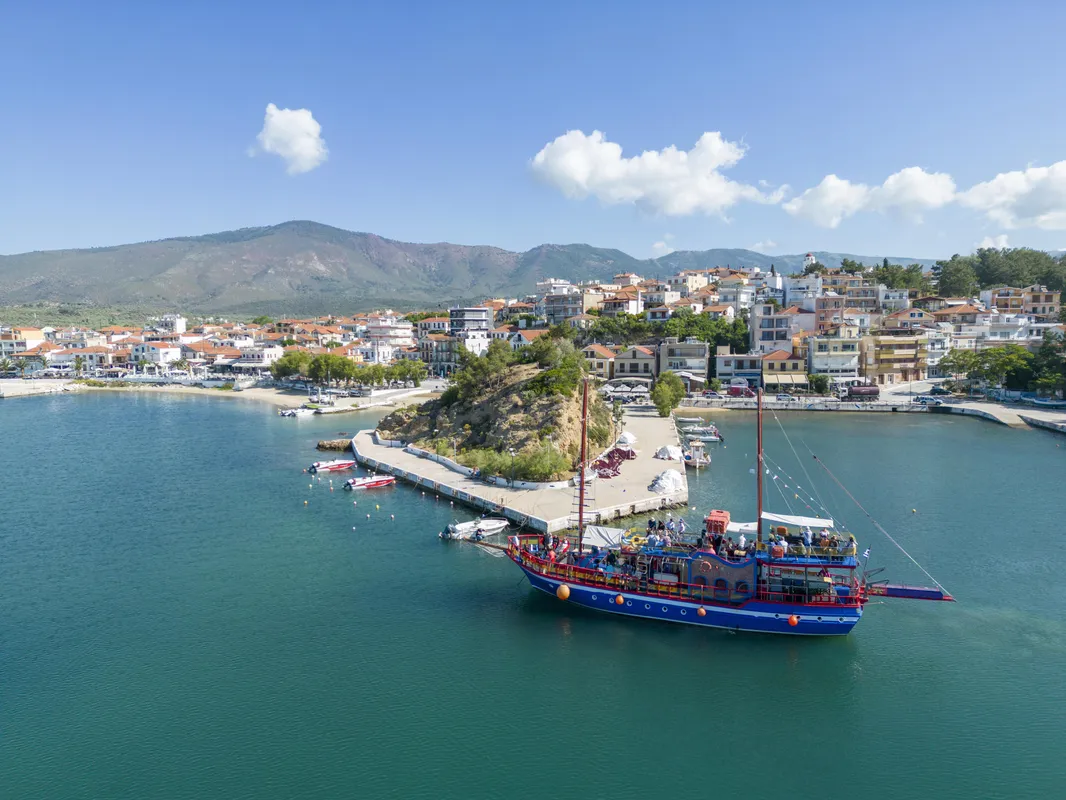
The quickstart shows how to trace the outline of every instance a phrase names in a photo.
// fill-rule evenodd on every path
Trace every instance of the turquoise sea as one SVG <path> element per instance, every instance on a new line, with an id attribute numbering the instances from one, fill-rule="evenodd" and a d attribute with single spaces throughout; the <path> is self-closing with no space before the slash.
<path id="1" fill-rule="evenodd" d="M 782 512 L 797 483 L 818 492 L 893 579 L 924 583 L 924 577 L 815 466 L 807 447 L 818 454 L 879 522 L 956 596 L 958 604 L 895 600 L 871 604 L 852 636 L 831 640 L 740 635 L 600 616 L 533 593 L 514 566 L 468 545 L 440 543 L 435 534 L 451 519 L 471 514 L 404 486 L 354 498 L 302 475 L 316 440 L 374 425 L 374 414 L 282 420 L 266 405 L 239 398 L 90 394 L 0 401 L 0 798 L 497 798 L 735 797 L 1040 798 L 1062 796 L 1066 770 L 1066 438 L 973 420 L 922 416 L 795 414 L 783 418 L 799 461 L 771 418 L 766 443 L 778 477 L 767 490 L 768 506 Z M 739 413 L 719 418 L 729 444 L 713 451 L 714 467 L 692 483 L 692 524 L 711 507 L 729 508 L 737 520 L 754 518 L 754 421 Z"/>

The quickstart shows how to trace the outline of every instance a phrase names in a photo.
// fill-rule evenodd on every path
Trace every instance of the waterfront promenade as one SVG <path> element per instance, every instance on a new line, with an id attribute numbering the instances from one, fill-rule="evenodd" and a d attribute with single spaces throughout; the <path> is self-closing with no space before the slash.
<path id="1" fill-rule="evenodd" d="M 843 400 L 778 401 L 764 398 L 764 409 L 768 411 L 801 411 L 859 413 L 932 413 L 974 416 L 1016 428 L 1040 427 L 1066 433 L 1066 410 L 1043 409 L 1029 405 L 1007 404 L 977 400 L 947 401 L 943 406 L 929 406 L 913 403 L 909 395 L 885 393 L 878 401 L 858 402 Z M 752 411 L 756 410 L 756 401 L 749 399 L 706 400 L 701 398 L 684 400 L 679 410 L 686 414 L 692 412 Z"/>
<path id="2" fill-rule="evenodd" d="M 357 459 L 367 467 L 389 473 L 452 501 L 456 501 L 496 515 L 503 514 L 513 521 L 539 531 L 562 531 L 576 524 L 576 488 L 572 485 L 535 489 L 511 488 L 506 485 L 492 485 L 459 473 L 446 466 L 401 448 L 376 443 L 372 431 L 362 431 L 353 438 L 353 446 Z M 637 458 L 623 462 L 620 475 L 610 479 L 598 479 L 588 483 L 586 502 L 586 519 L 594 523 L 686 504 L 688 499 L 687 479 L 682 490 L 670 495 L 655 494 L 648 489 L 655 477 L 666 469 L 676 469 L 684 476 L 684 467 L 678 463 L 652 458 L 660 446 L 679 443 L 672 419 L 659 417 L 651 407 L 626 411 L 625 429 L 636 437 Z"/>

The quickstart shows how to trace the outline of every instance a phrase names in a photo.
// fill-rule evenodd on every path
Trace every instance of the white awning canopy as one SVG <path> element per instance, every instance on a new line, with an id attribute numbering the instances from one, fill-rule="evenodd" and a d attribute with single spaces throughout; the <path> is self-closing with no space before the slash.
<path id="1" fill-rule="evenodd" d="M 777 522 L 785 525 L 789 525 L 801 527 L 822 528 L 834 528 L 834 520 L 811 517 L 776 514 L 768 512 L 763 512 L 762 519 L 771 522 Z"/>
<path id="2" fill-rule="evenodd" d="M 813 530 L 824 528 L 832 529 L 835 525 L 832 520 L 819 518 L 777 514 L 764 511 L 762 517 L 764 521 L 799 527 L 809 527 Z M 727 527 L 727 533 L 740 533 L 753 534 L 757 532 L 757 524 L 753 522 L 731 522 Z"/>
<path id="3" fill-rule="evenodd" d="M 608 547 L 618 546 L 621 542 L 626 530 L 622 529 L 590 525 L 585 528 L 583 535 L 583 545 L 587 547 L 589 546 Z"/>

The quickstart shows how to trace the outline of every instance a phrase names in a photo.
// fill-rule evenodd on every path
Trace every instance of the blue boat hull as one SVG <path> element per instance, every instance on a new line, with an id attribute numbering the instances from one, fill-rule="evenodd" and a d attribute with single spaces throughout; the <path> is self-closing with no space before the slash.
<path id="1" fill-rule="evenodd" d="M 833 636 L 848 634 L 862 616 L 862 607 L 826 605 L 817 607 L 807 605 L 750 601 L 741 606 L 725 607 L 684 600 L 662 598 L 570 583 L 566 583 L 570 592 L 567 602 L 598 611 L 620 615 L 730 630 L 793 635 Z M 554 597 L 559 586 L 566 582 L 538 574 L 520 565 L 533 587 Z M 790 616 L 799 617 L 796 625 L 789 625 Z M 615 598 L 621 593 L 625 601 L 618 605 Z M 705 609 L 705 616 L 699 616 L 698 611 L 701 606 Z"/>

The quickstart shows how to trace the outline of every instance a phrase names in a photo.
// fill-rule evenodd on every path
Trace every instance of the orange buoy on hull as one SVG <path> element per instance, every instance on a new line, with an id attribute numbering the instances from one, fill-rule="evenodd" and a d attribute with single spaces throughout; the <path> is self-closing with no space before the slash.
<path id="1" fill-rule="evenodd" d="M 624 603 L 624 599 L 623 595 L 619 594 L 614 598 L 614 602 L 619 605 L 621 605 Z"/>
<path id="2" fill-rule="evenodd" d="M 791 615 L 788 619 L 789 625 L 793 627 L 797 626 L 800 620 L 799 616 L 795 615 Z"/>
<path id="3" fill-rule="evenodd" d="M 558 599 L 563 600 L 567 600 L 570 595 L 570 588 L 565 585 L 561 585 L 557 588 L 555 593 Z"/>
<path id="4" fill-rule="evenodd" d="M 707 616 L 706 615 L 706 609 L 702 607 L 700 607 L 697 611 L 697 615 L 701 617 Z"/>

